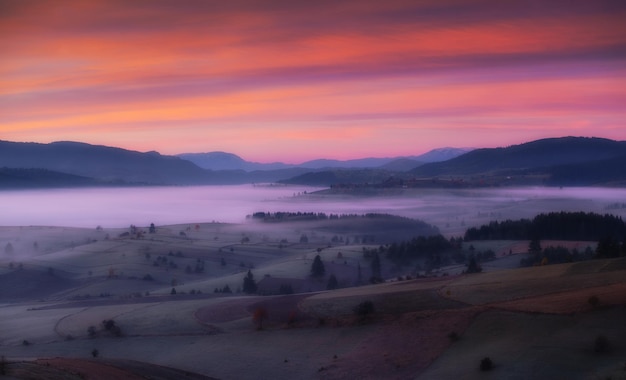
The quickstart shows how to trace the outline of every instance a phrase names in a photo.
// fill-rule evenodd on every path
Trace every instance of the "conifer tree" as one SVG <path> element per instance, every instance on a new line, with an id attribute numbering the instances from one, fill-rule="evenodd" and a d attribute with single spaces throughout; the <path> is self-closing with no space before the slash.
<path id="1" fill-rule="evenodd" d="M 325 272 L 325 268 L 320 256 L 321 255 L 316 255 L 312 264 L 311 269 L 311 275 L 314 277 L 320 277 L 324 276 Z"/>
<path id="2" fill-rule="evenodd" d="M 250 270 L 249 270 L 243 281 L 243 292 L 247 293 L 248 294 L 255 293 L 257 290 L 257 285 L 254 279 L 254 277 Z"/>

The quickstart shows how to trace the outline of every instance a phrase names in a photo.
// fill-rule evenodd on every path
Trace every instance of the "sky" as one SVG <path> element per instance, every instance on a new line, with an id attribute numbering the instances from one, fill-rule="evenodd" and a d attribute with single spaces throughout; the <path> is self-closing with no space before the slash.
<path id="1" fill-rule="evenodd" d="M 67 140 L 169 154 L 218 151 L 232 152 L 252 161 L 297 163 L 316 158 L 342 159 L 417 155 L 438 147 L 488 147 L 507 146 L 545 137 L 592 136 L 626 141 L 626 2 L 619 0 L 528 0 L 522 1 L 482 0 L 361 0 L 357 1 L 227 0 L 136 0 L 0 0 L 0 140 L 44 143 Z"/>

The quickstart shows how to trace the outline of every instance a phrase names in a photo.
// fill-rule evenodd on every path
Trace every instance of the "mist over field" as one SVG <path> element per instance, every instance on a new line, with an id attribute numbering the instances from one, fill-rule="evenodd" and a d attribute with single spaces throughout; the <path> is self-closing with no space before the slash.
<path id="1" fill-rule="evenodd" d="M 98 226 L 115 228 L 126 227 L 132 224 L 144 226 L 154 223 L 158 225 L 208 222 L 239 223 L 245 221 L 247 215 L 257 212 L 297 211 L 334 214 L 386 213 L 423 220 L 448 233 L 461 233 L 465 228 L 495 219 L 530 218 L 542 212 L 559 211 L 588 211 L 626 214 L 626 208 L 612 207 L 626 200 L 626 189 L 596 188 L 548 188 L 544 187 L 458 190 L 436 189 L 407 190 L 392 196 L 367 197 L 332 195 L 316 192 L 319 188 L 292 186 L 262 186 L 239 185 L 231 186 L 108 188 L 35 190 L 27 191 L 3 191 L 0 197 L 0 226 L 44 225 L 94 228 Z"/>
<path id="2" fill-rule="evenodd" d="M 352 195 L 315 187 L 238 185 L 232 186 L 88 188 L 0 192 L 0 354 L 8 358 L 2 369 L 22 379 L 42 370 L 64 373 L 70 364 L 85 374 L 117 370 L 127 374 L 174 371 L 164 378 L 181 378 L 180 370 L 202 379 L 225 378 L 329 379 L 364 378 L 449 378 L 469 373 L 471 379 L 481 378 L 476 364 L 487 355 L 496 362 L 498 374 L 516 373 L 525 378 L 551 378 L 563 374 L 575 380 L 582 371 L 618 375 L 619 356 L 590 353 L 594 339 L 610 331 L 609 343 L 626 340 L 626 330 L 612 328 L 623 321 L 626 290 L 624 282 L 625 258 L 600 258 L 600 242 L 577 235 L 572 241 L 542 239 L 541 248 L 567 250 L 572 263 L 552 256 L 535 265 L 527 236 L 510 240 L 461 240 L 467 230 L 493 221 L 518 220 L 552 212 L 580 212 L 626 216 L 626 189 L 521 187 L 460 189 L 384 189 L 372 196 Z M 552 355 L 569 359 L 556 368 L 536 347 L 554 347 Z M 374 314 L 363 318 L 354 310 L 369 300 Z M 541 330 L 542 339 L 529 341 L 517 337 L 532 335 Z M 478 273 L 470 272 L 472 258 L 480 259 Z M 317 260 L 325 266 L 322 275 L 312 272 Z M 494 339 L 491 325 L 505 325 Z M 339 214 L 396 214 L 358 217 Z M 265 340 L 267 349 L 257 350 L 259 339 Z M 13 358 L 39 358 L 25 363 Z M 589 302 L 596 296 L 601 308 Z M 240 366 L 244 356 L 249 366 Z"/>

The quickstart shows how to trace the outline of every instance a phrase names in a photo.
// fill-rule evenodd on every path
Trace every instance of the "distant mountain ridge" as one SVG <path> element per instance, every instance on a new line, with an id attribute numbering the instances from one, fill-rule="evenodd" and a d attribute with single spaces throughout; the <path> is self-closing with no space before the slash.
<path id="1" fill-rule="evenodd" d="M 216 171 L 221 170 L 242 170 L 247 171 L 278 170 L 292 168 L 321 169 L 328 168 L 378 168 L 387 165 L 393 165 L 393 162 L 400 160 L 405 162 L 413 161 L 416 167 L 424 163 L 444 161 L 466 153 L 472 150 L 472 148 L 455 148 L 448 147 L 435 149 L 418 156 L 378 158 L 373 157 L 347 160 L 323 159 L 319 159 L 307 161 L 300 164 L 288 164 L 280 162 L 266 163 L 260 163 L 247 161 L 235 154 L 223 152 L 191 153 L 184 153 L 176 156 L 192 162 L 202 168 Z M 411 169 L 411 166 L 405 170 Z"/>
<path id="2" fill-rule="evenodd" d="M 592 185 L 626 186 L 626 142 L 599 138 L 577 137 L 563 137 L 538 140 L 502 148 L 465 149 L 453 148 L 436 149 L 420 156 L 388 158 L 368 158 L 342 161 L 321 159 L 294 165 L 279 163 L 267 164 L 248 162 L 231 153 L 217 152 L 191 155 L 214 169 L 204 169 L 180 156 L 168 156 L 153 152 L 140 152 L 111 147 L 74 142 L 58 142 L 47 144 L 0 141 L 0 188 L 64 187 L 122 185 L 182 185 L 237 184 L 268 182 L 279 182 L 304 185 L 329 186 L 336 184 L 370 187 L 444 186 L 571 185 L 583 186 Z"/>
<path id="3" fill-rule="evenodd" d="M 564 137 L 543 139 L 503 148 L 489 148 L 477 149 L 447 161 L 442 162 L 425 164 L 410 171 L 411 174 L 417 177 L 427 177 L 447 175 L 463 175 L 492 173 L 509 170 L 532 169 L 547 172 L 547 168 L 563 165 L 573 165 L 618 157 L 626 154 L 626 141 L 618 141 L 601 138 L 589 137 Z"/>
<path id="4" fill-rule="evenodd" d="M 0 167 L 27 169 L 45 169 L 51 171 L 96 179 L 103 182 L 119 182 L 143 184 L 161 184 L 165 185 L 180 184 L 186 185 L 207 183 L 210 179 L 209 173 L 188 161 L 172 156 L 163 156 L 156 152 L 150 152 L 144 153 L 111 147 L 74 142 L 56 142 L 48 144 L 30 143 L 21 143 L 0 141 Z"/>

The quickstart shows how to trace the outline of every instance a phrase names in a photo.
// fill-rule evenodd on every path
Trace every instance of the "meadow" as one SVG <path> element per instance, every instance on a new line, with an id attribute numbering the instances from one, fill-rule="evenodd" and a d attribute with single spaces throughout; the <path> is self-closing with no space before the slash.
<path id="1" fill-rule="evenodd" d="M 147 222 L 136 227 L 0 226 L 0 355 L 4 357 L 1 369 L 17 379 L 44 373 L 50 378 L 94 378 L 105 367 L 121 378 L 161 373 L 162 378 L 176 378 L 184 374 L 198 378 L 241 379 L 273 378 L 336 379 L 483 378 L 486 374 L 478 369 L 481 359 L 489 356 L 494 363 L 490 378 L 625 378 L 626 330 L 623 325 L 626 309 L 626 260 L 622 258 L 519 268 L 520 258 L 526 255 L 529 241 L 472 241 L 473 249 L 496 251 L 496 260 L 484 264 L 484 273 L 464 274 L 462 263 L 439 268 L 425 276 L 412 266 L 400 267 L 382 257 L 383 284 L 368 284 L 372 259 L 364 256 L 364 249 L 376 249 L 380 243 L 359 241 L 374 230 L 387 231 L 384 219 L 379 227 L 357 222 L 348 230 L 341 224 L 326 222 L 265 223 L 249 220 L 236 223 L 217 222 L 156 224 L 153 232 Z M 583 200 L 579 197 L 490 198 L 473 194 L 461 210 L 458 197 L 447 200 L 447 207 L 437 206 L 440 195 L 430 192 L 407 197 L 403 217 L 416 212 L 447 236 L 457 236 L 463 227 L 475 226 L 491 218 L 524 215 L 561 208 L 603 212 L 615 201 L 612 196 Z M 379 199 L 352 199 L 350 208 L 345 198 L 329 200 L 328 195 L 307 194 L 308 206 L 342 203 L 346 210 L 400 211 L 398 198 L 385 209 L 373 207 Z M 315 255 L 319 255 L 327 270 L 323 277 L 310 276 Z M 243 291 L 247 271 L 253 274 L 259 294 L 248 294 Z M 605 352 L 596 352 L 594 341 L 604 335 L 611 347 Z M 545 242 L 549 244 L 595 248 L 595 242 Z M 358 315 L 354 308 L 365 302 L 372 302 L 374 312 Z M 326 290 L 330 274 L 338 278 L 338 289 Z M 296 209 L 306 203 L 301 196 L 286 202 Z M 282 285 L 289 285 L 294 294 L 278 294 Z M 254 319 L 260 309 L 266 311 L 262 320 Z M 115 328 L 109 329 L 103 321 L 114 321 Z M 469 253 L 470 245 L 464 242 L 462 250 Z M 285 206 L 282 200 L 272 207 Z"/>

